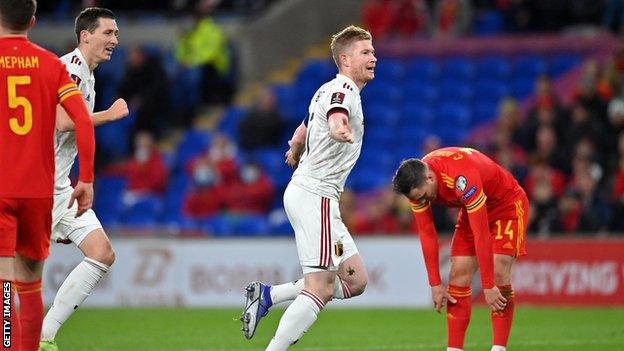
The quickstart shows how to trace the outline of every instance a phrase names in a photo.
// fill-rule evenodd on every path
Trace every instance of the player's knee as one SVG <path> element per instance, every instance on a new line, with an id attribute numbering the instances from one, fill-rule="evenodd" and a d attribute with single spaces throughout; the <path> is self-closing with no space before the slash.
<path id="1" fill-rule="evenodd" d="M 494 275 L 495 284 L 498 285 L 507 285 L 509 284 L 511 280 L 510 273 L 504 270 L 495 270 Z"/>
<path id="2" fill-rule="evenodd" d="M 358 280 L 350 284 L 349 286 L 351 294 L 351 297 L 357 296 L 363 294 L 365 290 L 368 283 L 368 279 L 369 278 L 365 277 L 363 278 Z"/>
<path id="3" fill-rule="evenodd" d="M 450 274 L 450 278 L 449 280 L 452 285 L 464 286 L 468 286 L 471 284 L 472 278 L 472 274 L 468 271 L 461 269 L 457 269 L 455 270 L 451 270 Z"/>
<path id="4" fill-rule="evenodd" d="M 90 255 L 87 256 L 87 257 L 99 262 L 108 266 L 112 266 L 115 260 L 116 256 L 115 252 L 114 251 L 111 246 L 107 245 L 107 246 L 100 248 L 94 252 Z"/>

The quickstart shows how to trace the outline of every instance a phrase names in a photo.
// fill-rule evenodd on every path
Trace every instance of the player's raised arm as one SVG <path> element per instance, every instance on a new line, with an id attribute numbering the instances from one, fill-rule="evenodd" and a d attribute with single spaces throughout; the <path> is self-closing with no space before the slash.
<path id="1" fill-rule="evenodd" d="M 296 129 L 292 137 L 288 142 L 289 148 L 285 155 L 286 159 L 285 163 L 294 168 L 298 165 L 301 155 L 305 149 L 305 145 L 307 130 L 306 124 L 304 120 Z"/>
<path id="2" fill-rule="evenodd" d="M 331 138 L 335 140 L 340 142 L 344 142 L 353 143 L 354 141 L 351 128 L 349 123 L 349 119 L 346 110 L 342 109 L 332 109 L 328 114 L 329 134 Z"/>
<path id="3" fill-rule="evenodd" d="M 130 113 L 126 102 L 123 98 L 119 98 L 106 110 L 97 112 L 92 114 L 91 118 L 94 126 L 97 126 L 124 118 Z M 75 125 L 65 110 L 61 105 L 57 105 L 56 129 L 63 132 L 75 130 Z"/>

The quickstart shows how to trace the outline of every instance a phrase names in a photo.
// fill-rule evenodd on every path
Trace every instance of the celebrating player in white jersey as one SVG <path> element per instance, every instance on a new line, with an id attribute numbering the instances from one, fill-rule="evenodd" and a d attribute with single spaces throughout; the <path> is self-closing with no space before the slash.
<path id="1" fill-rule="evenodd" d="M 69 275 L 59 289 L 52 306 L 46 315 L 43 323 L 40 347 L 42 351 L 59 350 L 54 339 L 59 329 L 79 305 L 86 299 L 114 262 L 115 256 L 108 238 L 94 212 L 90 209 L 80 217 L 76 218 L 76 206 L 66 208 L 72 191 L 69 176 L 76 154 L 76 141 L 73 129 L 73 124 L 62 107 L 57 106 L 57 129 L 55 137 L 55 156 L 56 168 L 53 211 L 52 218 L 52 239 L 58 242 L 73 243 L 83 252 L 85 258 Z M 128 114 L 128 108 L 124 99 L 118 99 L 105 111 L 93 113 L 95 97 L 95 82 L 93 71 L 99 63 L 110 60 L 112 52 L 118 43 L 118 30 L 114 14 L 109 10 L 101 8 L 87 8 L 80 13 L 76 19 L 75 25 L 78 47 L 73 51 L 61 57 L 71 77 L 76 83 L 81 91 L 92 114 L 92 119 L 95 126 L 123 118 Z"/>
<path id="2" fill-rule="evenodd" d="M 242 318 L 244 335 L 249 339 L 253 336 L 259 321 L 273 304 L 294 299 L 282 317 L 276 332 L 266 350 L 285 350 L 292 344 L 299 340 L 314 322 L 322 308 L 333 298 L 344 299 L 362 294 L 368 281 L 367 273 L 362 259 L 350 234 L 341 219 L 339 211 L 339 200 L 347 178 L 360 154 L 363 136 L 363 117 L 360 92 L 367 82 L 373 79 L 376 62 L 371 34 L 362 28 L 349 26 L 332 37 L 331 51 L 339 72 L 336 78 L 320 87 L 311 100 L 307 119 L 298 127 L 289 143 L 290 148 L 286 155 L 286 163 L 297 168 L 284 194 L 284 206 L 290 222 L 294 229 L 298 253 L 304 276 L 303 280 L 272 286 L 256 281 L 247 286 L 247 299 Z"/>

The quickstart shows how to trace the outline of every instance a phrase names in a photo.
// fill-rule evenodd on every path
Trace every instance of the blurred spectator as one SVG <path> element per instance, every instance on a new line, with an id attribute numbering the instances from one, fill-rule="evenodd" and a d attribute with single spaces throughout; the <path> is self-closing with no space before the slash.
<path id="1" fill-rule="evenodd" d="M 541 236 L 547 235 L 553 232 L 557 226 L 558 217 L 557 198 L 549 181 L 544 179 L 539 179 L 536 184 L 532 187 L 532 191 L 529 194 L 532 214 L 528 230 L 529 234 L 537 234 Z"/>
<path id="2" fill-rule="evenodd" d="M 424 0 L 399 0 L 397 3 L 396 14 L 394 19 L 393 30 L 394 33 L 400 36 L 407 37 L 412 37 L 416 35 L 426 33 L 429 25 L 429 14 L 427 4 Z"/>
<path id="3" fill-rule="evenodd" d="M 598 180 L 589 172 L 583 172 L 575 175 L 575 181 L 574 188 L 579 194 L 581 209 L 579 217 L 578 225 L 576 229 L 578 232 L 591 233 L 595 233 L 603 231 L 607 229 L 609 214 L 609 208 L 599 191 L 598 186 Z"/>
<path id="4" fill-rule="evenodd" d="M 534 151 L 530 155 L 530 159 L 535 162 L 537 160 L 543 160 L 549 164 L 550 166 L 562 171 L 567 172 L 569 171 L 569 167 L 566 161 L 565 155 L 558 141 L 554 128 L 547 125 L 543 125 L 538 128 L 535 139 L 536 139 L 536 146 Z"/>
<path id="5" fill-rule="evenodd" d="M 496 121 L 496 131 L 494 134 L 502 133 L 510 135 L 511 141 L 514 144 L 519 146 L 522 145 L 522 136 L 520 130 L 520 110 L 516 99 L 510 98 L 506 98 L 500 102 L 498 108 L 498 117 Z"/>
<path id="6" fill-rule="evenodd" d="M 622 33 L 622 25 L 624 22 L 624 1 L 620 0 L 606 0 L 606 5 L 603 12 L 602 25 L 615 33 Z"/>
<path id="7" fill-rule="evenodd" d="M 148 132 L 142 131 L 137 133 L 134 139 L 134 156 L 129 160 L 119 164 L 110 166 L 105 172 L 107 174 L 121 176 L 127 178 L 128 182 L 124 196 L 124 201 L 127 205 L 131 205 L 140 197 L 152 195 L 162 195 L 166 189 L 168 177 L 168 173 L 163 158 L 154 141 L 153 136 Z"/>
<path id="8" fill-rule="evenodd" d="M 597 83 L 599 68 L 597 62 L 593 60 L 590 60 L 585 63 L 579 85 L 574 95 L 575 101 L 583 106 L 589 113 L 596 118 L 592 118 L 598 123 L 601 123 L 605 128 L 608 126 L 607 115 L 607 100 L 599 94 Z"/>
<path id="9" fill-rule="evenodd" d="M 222 210 L 224 203 L 224 188 L 220 183 L 219 175 L 213 165 L 207 159 L 198 159 L 195 163 L 192 172 L 193 187 L 187 193 L 183 203 L 183 214 L 188 217 L 193 218 L 204 218 L 216 215 Z"/>
<path id="10" fill-rule="evenodd" d="M 466 34 L 470 31 L 472 18 L 472 8 L 469 0 L 441 0 L 436 2 L 434 10 L 434 17 L 435 35 L 439 37 L 454 37 Z"/>
<path id="11" fill-rule="evenodd" d="M 226 136 L 222 134 L 216 134 L 212 139 L 211 143 L 205 151 L 194 159 L 190 160 L 187 166 L 187 170 L 192 176 L 198 167 L 202 167 L 207 164 L 211 166 L 215 171 L 220 183 L 226 186 L 230 185 L 238 179 L 238 167 L 237 156 L 238 152 L 236 144 Z"/>
<path id="12" fill-rule="evenodd" d="M 536 159 L 532 164 L 524 183 L 524 187 L 531 199 L 532 194 L 536 193 L 536 188 L 540 185 L 545 186 L 541 183 L 546 183 L 550 192 L 556 197 L 560 197 L 564 193 L 566 185 L 566 178 L 564 173 L 554 168 L 547 163 L 547 160 L 541 159 Z"/>
<path id="13" fill-rule="evenodd" d="M 224 188 L 224 204 L 228 212 L 242 213 L 247 214 L 268 214 L 269 210 L 274 198 L 274 187 L 271 180 L 258 164 L 254 163 L 247 163 L 241 167 L 238 179 L 228 186 Z"/>
<path id="14" fill-rule="evenodd" d="M 282 139 L 286 125 L 285 121 L 277 107 L 277 100 L 274 92 L 270 89 L 266 88 L 260 92 L 257 102 L 255 104 L 240 123 L 239 126 L 240 142 L 242 147 L 247 150 L 252 150 L 264 147 L 269 147 L 281 145 Z"/>
<path id="15" fill-rule="evenodd" d="M 231 62 L 228 41 L 220 26 L 215 23 L 209 15 L 217 4 L 219 0 L 200 0 L 197 4 L 196 10 L 193 14 L 193 22 L 192 27 L 181 34 L 175 49 L 175 57 L 183 66 L 191 68 L 201 67 L 202 73 L 201 85 L 202 101 L 209 104 L 230 104 L 233 94 L 234 84 L 230 76 Z"/>
<path id="16" fill-rule="evenodd" d="M 163 131 L 167 130 L 170 124 L 168 118 L 170 114 L 169 97 L 170 95 L 168 78 L 160 60 L 159 54 L 154 53 L 149 55 L 144 48 L 135 46 L 129 50 L 126 72 L 118 90 L 118 95 L 122 97 L 128 101 L 130 110 L 136 112 L 136 118 L 134 126 L 133 136 L 137 131 L 144 130 L 150 131 L 153 134 L 160 137 Z"/>
<path id="17" fill-rule="evenodd" d="M 533 5 L 531 0 L 510 0 L 503 6 L 503 12 L 505 20 L 505 27 L 507 31 L 514 32 L 526 32 L 531 30 L 535 24 L 535 20 L 533 16 Z"/>
<path id="18" fill-rule="evenodd" d="M 434 135 L 428 135 L 423 143 L 422 150 L 423 148 L 422 155 L 425 155 L 429 153 L 442 147 L 442 142 L 441 140 L 438 136 Z"/>
<path id="19" fill-rule="evenodd" d="M 388 36 L 392 33 L 392 29 L 396 6 L 395 1 L 391 0 L 369 0 L 363 5 L 362 12 L 362 18 L 365 28 L 367 28 L 375 38 L 381 39 Z"/>
<path id="20" fill-rule="evenodd" d="M 564 149 L 571 153 L 572 153 L 583 138 L 590 142 L 593 149 L 597 149 L 606 154 L 609 145 L 605 136 L 607 132 L 603 125 L 592 116 L 588 112 L 582 104 L 576 104 L 572 110 L 571 121 L 566 127 L 564 131 L 563 141 Z M 605 160 L 599 160 L 600 163 L 604 165 Z M 569 154 L 568 159 L 573 158 Z M 595 154 L 595 150 L 591 151 Z M 592 155 L 592 157 L 596 157 L 596 155 Z"/>
<path id="21" fill-rule="evenodd" d="M 611 221 L 609 227 L 609 229 L 613 231 L 624 232 L 624 156 L 620 156 L 617 169 L 613 183 L 612 190 L 611 204 L 612 212 Z"/>

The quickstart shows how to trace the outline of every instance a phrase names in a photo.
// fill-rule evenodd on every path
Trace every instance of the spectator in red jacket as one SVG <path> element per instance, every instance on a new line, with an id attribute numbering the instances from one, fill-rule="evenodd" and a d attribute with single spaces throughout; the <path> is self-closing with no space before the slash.
<path id="1" fill-rule="evenodd" d="M 247 214 L 267 214 L 274 199 L 274 187 L 270 178 L 257 163 L 247 163 L 242 166 L 237 179 L 224 189 L 224 204 L 228 212 Z"/>

